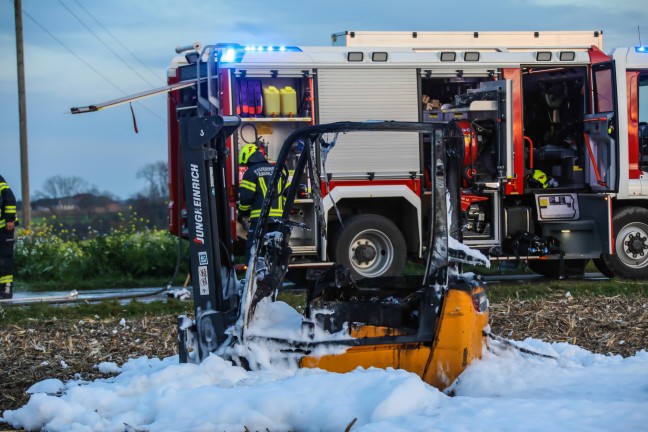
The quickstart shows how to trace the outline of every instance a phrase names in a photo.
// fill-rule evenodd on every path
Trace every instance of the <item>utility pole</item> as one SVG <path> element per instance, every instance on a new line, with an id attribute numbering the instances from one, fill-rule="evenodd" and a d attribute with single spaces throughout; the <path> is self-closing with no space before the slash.
<path id="1" fill-rule="evenodd" d="M 29 228 L 31 220 L 31 210 L 29 180 L 28 157 L 26 111 L 25 85 L 24 64 L 23 33 L 21 0 L 14 0 L 16 42 L 17 58 L 18 91 L 19 107 L 20 154 L 21 160 L 21 183 L 23 220 L 21 221 L 24 228 Z"/>

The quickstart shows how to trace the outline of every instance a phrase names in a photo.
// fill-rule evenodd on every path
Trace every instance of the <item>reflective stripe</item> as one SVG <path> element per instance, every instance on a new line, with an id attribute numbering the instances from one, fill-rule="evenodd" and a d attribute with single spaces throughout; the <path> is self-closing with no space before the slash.
<path id="1" fill-rule="evenodd" d="M 262 177 L 259 177 L 258 179 L 261 189 L 263 197 L 265 198 L 267 194 L 267 187 L 265 181 L 266 180 Z"/>
<path id="2" fill-rule="evenodd" d="M 9 189 L 9 187 L 6 182 L 0 182 L 0 191 L 1 191 L 5 189 Z"/>
<path id="3" fill-rule="evenodd" d="M 271 209 L 269 213 L 270 218 L 271 217 L 282 217 L 282 211 L 277 209 Z M 261 209 L 257 210 L 252 210 L 251 214 L 250 215 L 250 219 L 260 218 Z"/>
<path id="4" fill-rule="evenodd" d="M 242 180 L 240 186 L 241 187 L 249 190 L 253 192 L 256 192 L 256 185 L 252 182 L 246 180 Z"/>
<path id="5" fill-rule="evenodd" d="M 286 185 L 283 185 L 284 179 L 280 178 L 277 187 L 278 196 L 277 197 L 277 207 L 271 207 L 269 213 L 269 217 L 283 217 L 283 208 L 286 201 L 286 198 L 283 193 L 288 187 L 290 183 L 286 181 Z M 266 197 L 268 192 L 268 188 L 265 179 L 262 177 L 258 177 L 257 180 L 262 193 L 264 200 Z M 261 209 L 256 209 L 251 211 L 250 215 L 250 219 L 260 218 Z M 245 210 L 251 206 L 244 208 L 240 204 L 238 209 Z"/>
<path id="6" fill-rule="evenodd" d="M 0 228 L 5 228 L 6 226 L 6 222 L 3 218 L 3 220 L 0 220 Z"/>
<path id="7" fill-rule="evenodd" d="M 251 205 L 244 205 L 240 204 L 239 206 L 239 210 L 244 211 L 246 211 L 250 209 L 251 207 Z"/>
<path id="8" fill-rule="evenodd" d="M 284 189 L 283 184 L 283 180 L 284 179 L 280 178 L 278 184 L 278 198 L 277 200 L 278 204 L 278 208 L 281 209 L 283 208 L 283 193 Z"/>
<path id="9" fill-rule="evenodd" d="M 13 281 L 13 275 L 7 275 L 9 276 L 4 276 L 0 277 L 0 284 L 8 283 L 12 283 Z"/>
<path id="10" fill-rule="evenodd" d="M 6 206 L 5 209 L 5 214 L 12 213 L 10 214 L 15 214 L 16 212 L 16 206 Z"/>

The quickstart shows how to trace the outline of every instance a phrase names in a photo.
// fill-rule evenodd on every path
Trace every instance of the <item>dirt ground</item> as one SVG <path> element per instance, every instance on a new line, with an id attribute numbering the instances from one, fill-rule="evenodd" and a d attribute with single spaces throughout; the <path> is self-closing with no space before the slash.
<path id="1" fill-rule="evenodd" d="M 106 376 L 98 371 L 95 365 L 105 361 L 112 361 L 120 365 L 128 359 L 141 356 L 166 357 L 177 353 L 176 318 L 171 315 L 124 320 L 118 317 L 110 319 L 86 319 L 74 322 L 62 320 L 35 321 L 26 325 L 3 328 L 0 332 L 0 411 L 19 408 L 28 401 L 27 389 L 35 383 L 47 378 L 91 380 Z M 530 337 L 552 342 L 570 342 L 597 353 L 629 356 L 642 349 L 648 349 L 648 297 L 635 296 L 597 297 L 574 297 L 557 295 L 545 300 L 514 300 L 491 305 L 491 328 L 493 333 L 514 340 Z M 0 422 L 0 429 L 8 426 Z"/>

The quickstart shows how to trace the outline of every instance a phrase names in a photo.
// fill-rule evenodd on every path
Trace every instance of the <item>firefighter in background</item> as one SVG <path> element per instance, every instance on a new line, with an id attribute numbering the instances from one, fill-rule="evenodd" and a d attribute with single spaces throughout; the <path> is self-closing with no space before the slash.
<path id="1" fill-rule="evenodd" d="M 254 236 L 264 199 L 269 192 L 268 189 L 274 168 L 254 144 L 247 144 L 240 149 L 238 162 L 240 166 L 248 166 L 239 185 L 239 198 L 238 203 L 239 219 L 243 217 L 249 217 L 249 225 L 247 231 L 247 240 L 245 262 L 249 263 Z M 288 182 L 281 178 L 278 184 L 278 190 L 273 199 L 269 214 L 269 218 L 282 216 L 285 200 L 284 193 L 288 186 Z"/>
<path id="2" fill-rule="evenodd" d="M 13 258 L 14 230 L 17 222 L 16 211 L 16 200 L 13 193 L 7 184 L 4 178 L 0 174 L 0 299 L 11 299 L 13 295 Z"/>

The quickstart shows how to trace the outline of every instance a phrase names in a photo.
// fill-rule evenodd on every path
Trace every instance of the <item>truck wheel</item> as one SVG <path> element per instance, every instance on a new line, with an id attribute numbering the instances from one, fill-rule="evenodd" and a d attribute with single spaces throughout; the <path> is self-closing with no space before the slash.
<path id="1" fill-rule="evenodd" d="M 602 254 L 601 259 L 610 272 L 616 276 L 631 279 L 643 279 L 648 278 L 648 210 L 640 207 L 627 207 L 616 211 L 613 217 L 614 235 L 615 233 L 614 255 Z"/>
<path id="2" fill-rule="evenodd" d="M 602 257 L 598 259 L 593 259 L 593 261 L 598 271 L 606 277 L 611 278 L 615 276 L 614 274 L 607 265 L 604 259 Z"/>
<path id="3" fill-rule="evenodd" d="M 549 278 L 556 279 L 560 277 L 560 267 L 559 260 L 529 260 L 528 263 L 529 268 L 536 273 Z M 584 275 L 588 259 L 569 259 L 564 261 L 564 276 L 580 276 Z"/>
<path id="4" fill-rule="evenodd" d="M 334 236 L 332 242 L 332 250 L 336 262 L 350 269 L 355 279 L 400 274 L 405 266 L 406 258 L 406 245 L 403 235 L 395 224 L 383 216 L 371 214 L 353 216 L 343 227 L 339 229 Z"/>

